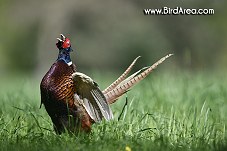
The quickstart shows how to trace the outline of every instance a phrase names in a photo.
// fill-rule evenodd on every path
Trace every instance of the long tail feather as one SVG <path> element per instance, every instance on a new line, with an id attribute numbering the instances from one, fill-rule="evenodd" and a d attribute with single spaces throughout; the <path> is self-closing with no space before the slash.
<path id="1" fill-rule="evenodd" d="M 126 92 L 132 87 L 139 82 L 149 75 L 156 67 L 162 63 L 168 58 L 174 54 L 169 54 L 159 60 L 151 66 L 146 69 L 143 71 L 143 69 L 139 70 L 139 72 L 144 71 L 141 73 L 136 72 L 136 74 L 132 76 L 131 76 L 124 81 L 122 81 L 119 85 L 115 85 L 115 87 L 111 90 L 104 94 L 106 98 L 108 103 L 111 104 L 115 102 L 116 102 L 117 99 Z"/>
<path id="2" fill-rule="evenodd" d="M 115 87 L 118 87 L 126 83 L 132 79 L 136 76 L 140 74 L 150 67 L 151 66 L 147 67 L 144 67 L 131 75 L 124 80 Z"/>
<path id="3" fill-rule="evenodd" d="M 103 91 L 102 90 L 103 94 L 105 94 L 112 90 L 120 83 L 125 79 L 135 64 L 136 62 L 141 56 L 139 56 L 135 59 L 134 60 L 131 64 L 120 77 L 116 80 L 109 86 L 104 90 Z"/>

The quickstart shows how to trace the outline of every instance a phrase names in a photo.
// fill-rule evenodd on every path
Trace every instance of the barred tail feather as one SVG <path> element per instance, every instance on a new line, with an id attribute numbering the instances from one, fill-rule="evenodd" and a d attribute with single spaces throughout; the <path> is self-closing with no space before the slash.
<path id="1" fill-rule="evenodd" d="M 132 87 L 139 82 L 149 75 L 156 67 L 162 63 L 168 58 L 174 54 L 169 54 L 159 60 L 151 66 L 147 68 L 144 68 L 140 70 L 120 83 L 120 84 L 114 86 L 114 88 L 103 95 L 105 96 L 108 103 L 111 104 L 115 102 L 116 102 L 117 99 L 126 92 Z M 144 70 L 146 71 L 143 71 Z"/>
<path id="2" fill-rule="evenodd" d="M 102 90 L 103 94 L 105 94 L 112 90 L 120 83 L 125 79 L 135 64 L 136 62 L 141 56 L 138 56 L 138 57 L 134 59 L 134 60 L 130 65 L 120 77 L 116 80 L 109 86 L 104 90 L 103 91 Z"/>

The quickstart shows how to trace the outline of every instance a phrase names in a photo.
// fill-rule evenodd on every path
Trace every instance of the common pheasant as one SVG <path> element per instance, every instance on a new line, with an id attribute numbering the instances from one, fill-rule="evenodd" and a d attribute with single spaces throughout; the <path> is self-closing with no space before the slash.
<path id="1" fill-rule="evenodd" d="M 53 123 L 54 129 L 57 134 L 60 134 L 66 130 L 75 133 L 80 131 L 91 132 L 91 125 L 104 119 L 109 120 L 113 119 L 113 114 L 109 105 L 113 103 L 122 95 L 130 89 L 130 88 L 143 79 L 148 75 L 160 64 L 166 59 L 172 55 L 172 53 L 162 58 L 151 66 L 142 69 L 133 74 L 127 78 L 129 73 L 139 57 L 137 57 L 120 77 L 108 87 L 105 90 L 101 91 L 97 83 L 89 77 L 83 73 L 77 72 L 76 67 L 71 61 L 70 54 L 72 51 L 70 39 L 61 34 L 61 37 L 56 39 L 59 41 L 55 44 L 59 50 L 58 58 L 57 59 L 43 78 L 40 85 L 41 97 L 41 105 L 44 104 L 45 108 L 51 119 Z"/>

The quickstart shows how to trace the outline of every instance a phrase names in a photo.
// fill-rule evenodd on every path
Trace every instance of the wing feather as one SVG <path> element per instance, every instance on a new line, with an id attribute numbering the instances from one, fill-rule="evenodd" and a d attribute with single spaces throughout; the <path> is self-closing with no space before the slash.
<path id="1" fill-rule="evenodd" d="M 74 99 L 80 102 L 81 102 L 87 112 L 92 119 L 96 122 L 101 121 L 103 118 L 107 120 L 113 119 L 113 115 L 109 105 L 108 104 L 104 95 L 95 82 L 89 77 L 82 73 L 76 72 L 72 75 L 72 76 L 74 83 L 76 93 L 73 95 L 75 95 Z"/>
<path id="2" fill-rule="evenodd" d="M 92 92 L 91 92 L 93 97 L 97 100 L 96 102 L 99 107 L 101 111 L 105 118 L 106 116 L 106 119 L 113 119 L 113 115 L 111 111 L 112 110 L 107 110 L 105 109 L 110 107 L 109 106 L 107 102 L 101 101 L 101 100 L 105 99 L 104 95 L 94 90 L 92 90 Z"/>
<path id="3" fill-rule="evenodd" d="M 91 118 L 96 121 L 101 121 L 101 119 L 99 115 L 100 113 L 99 114 L 97 110 L 95 110 L 95 109 L 88 99 L 85 98 L 84 100 L 84 104 L 82 105 L 86 108 L 85 109 L 88 113 Z"/>

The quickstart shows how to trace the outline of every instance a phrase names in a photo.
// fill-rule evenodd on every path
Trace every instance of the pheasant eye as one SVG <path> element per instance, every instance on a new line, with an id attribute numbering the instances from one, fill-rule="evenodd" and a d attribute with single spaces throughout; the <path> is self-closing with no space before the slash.
<path id="1" fill-rule="evenodd" d="M 70 45 L 70 40 L 67 38 L 66 38 L 62 45 L 62 48 L 66 49 L 64 48 L 68 48 L 72 45 Z"/>

